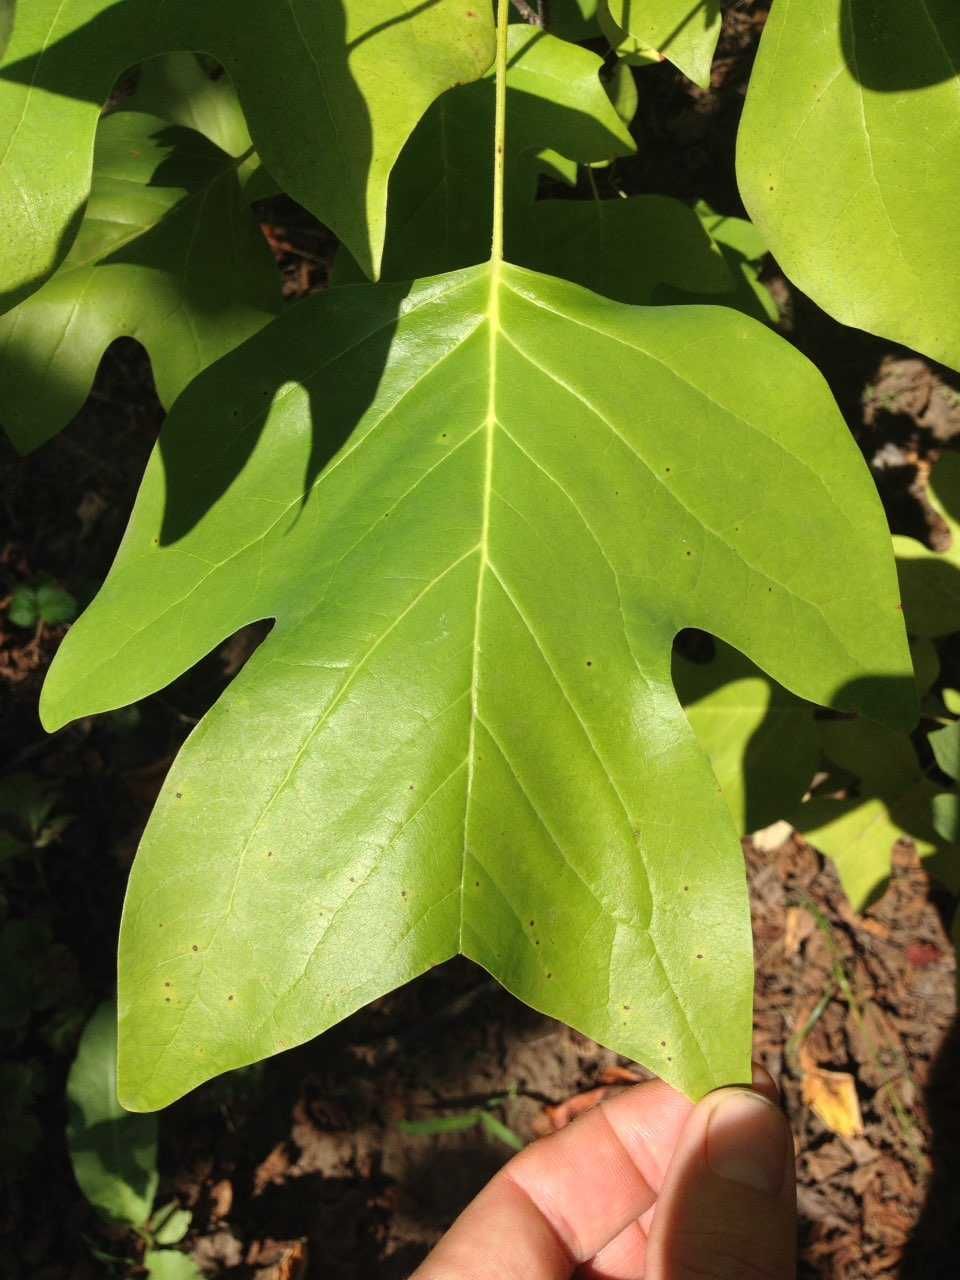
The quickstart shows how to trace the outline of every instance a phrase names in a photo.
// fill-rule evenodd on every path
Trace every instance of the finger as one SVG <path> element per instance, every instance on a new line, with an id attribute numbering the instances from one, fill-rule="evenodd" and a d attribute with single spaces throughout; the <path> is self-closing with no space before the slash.
<path id="1" fill-rule="evenodd" d="M 699 1104 L 681 1136 L 657 1204 L 647 1244 L 645 1280 L 794 1280 L 796 1263 L 796 1208 L 793 1140 L 785 1116 L 769 1099 L 743 1087 L 716 1091 Z"/>
<path id="2" fill-rule="evenodd" d="M 647 1245 L 647 1233 L 642 1225 L 644 1219 L 633 1221 L 592 1259 L 583 1265 L 576 1273 L 577 1280 L 640 1280 L 644 1276 Z"/>
<path id="3" fill-rule="evenodd" d="M 413 1280 L 447 1280 L 464 1276 L 480 1280 L 567 1280 L 578 1265 L 591 1258 L 652 1206 L 661 1185 L 674 1147 L 693 1108 L 689 1101 L 660 1081 L 640 1085 L 593 1109 L 559 1132 L 537 1142 L 510 1161 L 470 1205 L 418 1271 Z"/>
<path id="4" fill-rule="evenodd" d="M 593 1261 L 584 1265 L 577 1274 L 579 1280 L 638 1280 L 644 1276 L 647 1242 L 656 1207 L 652 1205 L 637 1222 L 632 1223 L 597 1255 Z M 780 1096 L 779 1090 L 772 1076 L 758 1063 L 753 1063 L 752 1088 L 766 1097 L 775 1104 L 779 1104 Z"/>

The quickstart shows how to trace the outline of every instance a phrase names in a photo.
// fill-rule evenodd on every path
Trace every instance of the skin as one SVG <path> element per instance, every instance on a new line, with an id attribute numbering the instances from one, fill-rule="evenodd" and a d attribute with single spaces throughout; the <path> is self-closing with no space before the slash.
<path id="1" fill-rule="evenodd" d="M 793 1140 L 771 1079 L 758 1069 L 752 1086 L 718 1090 L 696 1105 L 659 1081 L 638 1085 L 591 1110 L 560 1131 L 531 1145 L 509 1162 L 467 1208 L 410 1280 L 669 1280 L 792 1280 L 796 1272 L 796 1203 Z"/>

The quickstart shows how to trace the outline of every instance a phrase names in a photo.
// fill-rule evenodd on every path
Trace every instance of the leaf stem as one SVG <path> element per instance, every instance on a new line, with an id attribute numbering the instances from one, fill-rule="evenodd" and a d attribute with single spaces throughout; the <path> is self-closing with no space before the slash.
<path id="1" fill-rule="evenodd" d="M 504 221 L 504 192 L 507 77 L 509 15 L 512 0 L 498 0 L 496 56 L 495 66 L 496 84 L 494 147 L 493 216 L 491 262 L 498 265 L 503 261 Z"/>

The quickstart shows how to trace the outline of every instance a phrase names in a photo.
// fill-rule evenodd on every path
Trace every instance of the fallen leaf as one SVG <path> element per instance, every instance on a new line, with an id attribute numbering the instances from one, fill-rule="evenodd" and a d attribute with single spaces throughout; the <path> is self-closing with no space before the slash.
<path id="1" fill-rule="evenodd" d="M 848 1073 L 804 1066 L 802 1084 L 803 1100 L 830 1131 L 842 1137 L 853 1137 L 863 1133 L 863 1122 L 854 1077 Z"/>
<path id="2" fill-rule="evenodd" d="M 784 949 L 787 956 L 793 956 L 797 954 L 804 941 L 811 935 L 816 926 L 815 918 L 804 907 L 792 906 L 787 909 L 786 915 L 784 939 Z"/>

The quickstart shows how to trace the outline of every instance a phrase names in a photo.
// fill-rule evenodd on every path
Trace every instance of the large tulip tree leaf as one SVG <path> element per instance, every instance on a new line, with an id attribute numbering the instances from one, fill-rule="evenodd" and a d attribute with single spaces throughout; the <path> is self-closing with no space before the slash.
<path id="1" fill-rule="evenodd" d="M 841 799 L 829 793 L 829 782 L 803 804 L 791 820 L 800 832 L 833 861 L 853 909 L 862 910 L 878 896 L 890 877 L 892 846 L 899 840 L 912 840 L 928 871 L 952 887 L 960 889 L 960 851 L 936 831 L 935 816 L 939 798 L 948 794 L 923 771 L 909 738 L 877 724 L 857 720 L 824 722 L 818 728 L 826 759 L 856 778 L 855 794 Z"/>
<path id="2" fill-rule="evenodd" d="M 274 631 L 188 740 L 165 784 L 132 872 L 120 940 L 121 1090 L 128 1107 L 159 1107 L 211 1075 L 301 1042 L 375 997 L 459 951 L 484 966 L 519 997 L 634 1057 L 694 1096 L 749 1071 L 752 968 L 744 872 L 736 831 L 671 685 L 672 639 L 684 625 L 712 630 L 802 697 L 859 708 L 902 727 L 917 714 L 888 538 L 876 491 L 824 383 L 805 359 L 762 325 L 725 308 L 634 308 L 497 261 L 411 286 L 345 287 L 300 303 L 200 376 L 173 406 L 109 580 L 60 649 L 42 695 L 47 727 L 124 704 L 161 687 L 245 622 L 275 617 Z"/>
<path id="3" fill-rule="evenodd" d="M 658 53 L 678 67 L 687 77 L 702 88 L 709 88 L 712 63 L 722 24 L 721 0 L 604 0 L 608 15 L 603 23 L 608 36 L 615 32 L 618 38 L 615 48 L 625 49 L 627 56 L 639 54 L 644 57 L 647 50 Z M 632 38 L 636 46 L 628 46 L 628 38 Z"/>
<path id="4" fill-rule="evenodd" d="M 948 547 L 942 552 L 933 551 L 917 540 L 906 536 L 895 536 L 893 540 L 907 628 L 912 635 L 931 639 L 945 636 L 960 630 L 960 456 L 946 453 L 937 464 L 930 478 L 927 499 L 946 524 L 950 539 Z"/>
<path id="5" fill-rule="evenodd" d="M 270 251 L 251 217 L 242 192 L 237 162 L 197 133 L 138 112 L 116 112 L 103 120 L 98 139 L 92 193 L 79 234 L 63 264 L 40 290 L 0 318 L 0 421 L 16 446 L 24 451 L 45 442 L 75 415 L 88 395 L 103 351 L 119 335 L 141 340 L 150 355 L 159 398 L 168 406 L 197 373 L 267 323 L 281 306 L 280 280 Z"/>
<path id="6" fill-rule="evenodd" d="M 739 139 L 737 172 L 746 207 L 787 275 L 829 313 L 845 323 L 897 340 L 955 367 L 960 367 L 960 220 L 956 215 L 960 192 L 960 8 L 954 0 L 806 0 L 775 0 L 752 76 Z"/>
<path id="7" fill-rule="evenodd" d="M 714 657 L 706 662 L 693 662 L 678 653 L 673 656 L 673 679 L 689 722 L 710 763 L 740 834 L 744 836 L 792 815 L 814 775 L 819 757 L 819 745 L 812 707 L 777 684 L 735 650 L 718 643 Z"/>
<path id="8" fill-rule="evenodd" d="M 334 229 L 370 275 L 378 271 L 384 234 L 388 178 L 396 158 L 423 113 L 443 90 L 484 73 L 493 58 L 493 35 L 489 6 L 468 0 L 439 0 L 411 6 L 403 0 L 344 0 L 264 6 L 261 0 L 239 0 L 228 7 L 216 0 L 72 0 L 33 0 L 20 7 L 0 77 L 0 305 L 10 306 L 38 286 L 65 255 L 89 191 L 94 138 L 100 110 L 118 74 L 147 57 L 176 50 L 204 50 L 226 67 L 235 84 L 257 149 L 271 175 L 291 195 Z"/>
<path id="9" fill-rule="evenodd" d="M 440 273 L 484 261 L 490 253 L 493 152 L 475 141 L 492 135 L 494 120 L 495 78 L 492 71 L 480 81 L 449 90 L 427 112 L 398 161 L 391 181 L 388 227 L 382 274 L 386 280 L 403 280 Z M 598 55 L 524 24 L 510 27 L 507 81 L 510 125 L 506 141 L 506 219 L 508 248 L 516 259 L 512 230 L 534 203 L 542 152 L 549 147 L 567 160 L 586 164 L 632 153 L 636 146 L 609 98 L 600 78 L 602 62 Z M 338 261 L 337 281 L 360 279 L 360 272 Z"/>

